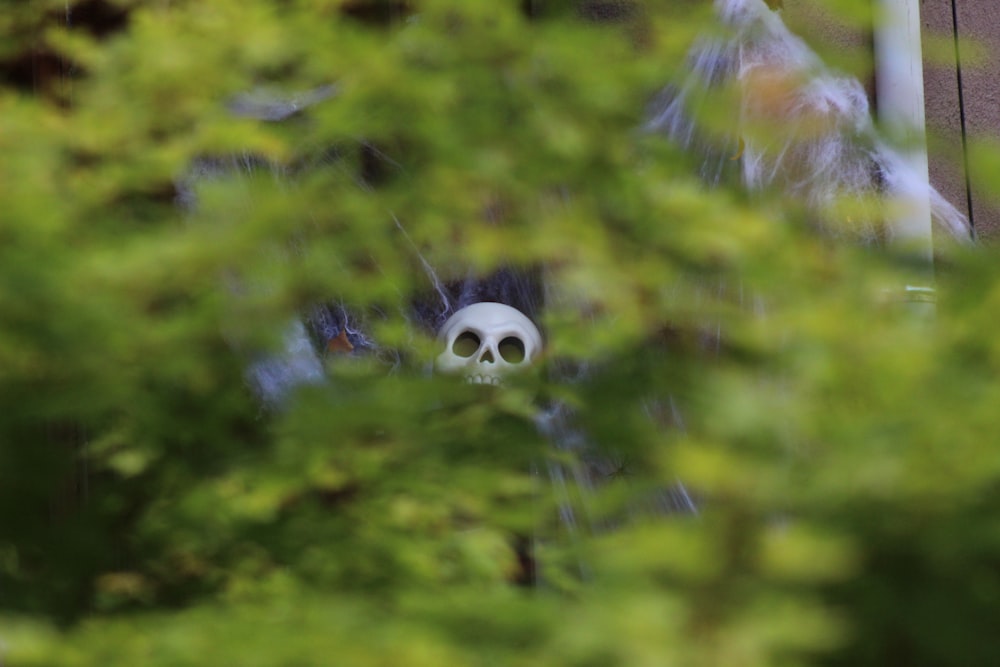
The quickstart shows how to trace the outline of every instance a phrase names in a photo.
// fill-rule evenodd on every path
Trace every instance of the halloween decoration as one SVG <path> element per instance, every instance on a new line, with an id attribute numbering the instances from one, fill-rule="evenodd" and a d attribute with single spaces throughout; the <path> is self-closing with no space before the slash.
<path id="1" fill-rule="evenodd" d="M 775 9 L 780 3 L 757 0 L 715 0 L 715 9 L 725 32 L 701 39 L 689 53 L 690 73 L 684 81 L 667 89 L 649 117 L 646 129 L 665 134 L 682 147 L 702 156 L 701 176 L 711 184 L 719 183 L 735 167 L 739 178 L 750 190 L 776 189 L 807 204 L 817 214 L 825 231 L 856 237 L 863 241 L 877 241 L 887 232 L 876 222 L 888 212 L 876 211 L 871 220 L 848 220 L 838 212 L 837 202 L 846 198 L 858 201 L 882 200 L 895 205 L 917 199 L 929 200 L 934 224 L 957 240 L 969 241 L 971 231 L 967 219 L 926 182 L 879 133 L 872 119 L 865 90 L 859 81 L 828 68 L 804 41 L 789 30 Z M 715 102 L 711 95 L 726 90 L 739 90 L 738 122 L 725 133 L 698 124 L 699 112 Z"/>
<path id="2" fill-rule="evenodd" d="M 480 302 L 465 307 L 453 314 L 443 325 L 438 336 L 445 349 L 436 359 L 435 366 L 438 371 L 450 374 L 463 374 L 469 383 L 499 385 L 504 375 L 525 368 L 535 359 L 542 347 L 541 335 L 536 326 L 520 311 L 504 304 L 492 302 Z"/>

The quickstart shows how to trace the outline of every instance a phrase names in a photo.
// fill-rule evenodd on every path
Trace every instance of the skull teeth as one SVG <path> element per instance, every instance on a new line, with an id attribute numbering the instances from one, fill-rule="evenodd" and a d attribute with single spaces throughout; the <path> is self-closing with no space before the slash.
<path id="1" fill-rule="evenodd" d="M 471 374 L 466 376 L 466 382 L 470 384 L 487 384 L 496 386 L 501 384 L 501 378 L 497 376 L 478 374 Z"/>

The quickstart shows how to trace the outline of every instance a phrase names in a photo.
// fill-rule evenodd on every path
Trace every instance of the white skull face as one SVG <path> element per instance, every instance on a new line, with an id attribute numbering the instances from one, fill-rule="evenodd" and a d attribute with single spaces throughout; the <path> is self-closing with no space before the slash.
<path id="1" fill-rule="evenodd" d="M 534 359 L 543 346 L 541 336 L 536 326 L 519 310 L 503 304 L 490 302 L 481 302 L 466 307 L 453 314 L 443 325 L 437 339 L 444 344 L 445 350 L 436 358 L 435 366 L 439 372 L 451 374 L 464 374 L 469 383 L 486 384 L 499 384 L 503 375 L 527 367 Z"/>

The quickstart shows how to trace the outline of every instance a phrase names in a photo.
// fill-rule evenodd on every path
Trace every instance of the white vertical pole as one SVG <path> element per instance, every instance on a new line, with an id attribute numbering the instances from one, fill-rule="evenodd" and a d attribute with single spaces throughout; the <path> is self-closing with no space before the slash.
<path id="1" fill-rule="evenodd" d="M 898 212 L 890 222 L 890 230 L 894 244 L 910 256 L 927 263 L 927 281 L 932 273 L 933 251 L 925 126 L 923 72 L 921 41 L 920 0 L 873 0 L 875 5 L 875 32 L 874 36 L 877 108 L 880 121 L 902 157 L 899 201 L 893 205 Z"/>

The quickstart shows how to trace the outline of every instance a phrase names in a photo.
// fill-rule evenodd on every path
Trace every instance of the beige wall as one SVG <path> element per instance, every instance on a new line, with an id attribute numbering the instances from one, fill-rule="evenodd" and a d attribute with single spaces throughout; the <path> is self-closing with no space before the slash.
<path id="1" fill-rule="evenodd" d="M 948 199 L 970 215 L 980 239 L 1000 241 L 1000 193 L 977 185 L 977 174 L 973 166 L 972 176 L 971 211 L 967 200 L 963 159 L 958 73 L 960 62 L 966 133 L 970 143 L 983 136 L 1000 137 L 1000 3 L 996 0 L 954 0 L 958 31 L 962 45 L 957 61 L 952 43 L 954 31 L 952 0 L 922 0 L 921 7 L 924 32 L 926 112 L 930 137 L 931 180 Z M 975 48 L 963 40 L 976 42 Z"/>

